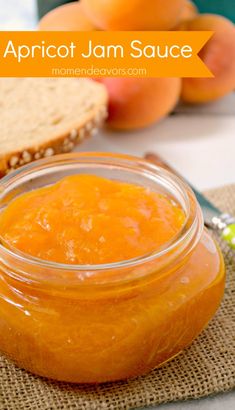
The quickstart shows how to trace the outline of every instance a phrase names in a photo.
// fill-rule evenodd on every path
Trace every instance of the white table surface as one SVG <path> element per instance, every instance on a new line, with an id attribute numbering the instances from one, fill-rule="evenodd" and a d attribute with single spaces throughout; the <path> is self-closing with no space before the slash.
<path id="1" fill-rule="evenodd" d="M 83 151 L 110 151 L 127 153 L 142 156 L 147 150 L 156 151 L 171 164 L 196 187 L 201 190 L 213 188 L 226 184 L 235 183 L 235 93 L 215 104 L 211 104 L 201 107 L 178 107 L 176 113 L 154 126 L 141 131 L 130 133 L 113 133 L 109 131 L 103 131 L 92 139 L 86 141 L 78 150 Z M 31 29 L 36 25 L 35 0 L 0 0 L 0 29 L 4 30 L 25 29 Z M 235 410 L 235 391 L 229 393 L 219 394 L 213 397 L 197 400 L 173 403 L 157 406 L 157 410 Z"/>
<path id="2" fill-rule="evenodd" d="M 231 183 L 235 183 L 235 94 L 226 97 L 221 103 L 205 106 L 203 113 L 197 114 L 197 106 L 191 115 L 187 110 L 179 110 L 173 115 L 163 120 L 154 126 L 143 130 L 130 133 L 115 133 L 107 130 L 102 132 L 91 140 L 88 140 L 78 149 L 83 151 L 90 150 L 121 152 L 141 156 L 147 151 L 156 151 L 171 164 L 196 187 L 201 190 L 204 190 Z M 226 105 L 230 114 L 218 114 L 218 109 L 225 110 Z"/>

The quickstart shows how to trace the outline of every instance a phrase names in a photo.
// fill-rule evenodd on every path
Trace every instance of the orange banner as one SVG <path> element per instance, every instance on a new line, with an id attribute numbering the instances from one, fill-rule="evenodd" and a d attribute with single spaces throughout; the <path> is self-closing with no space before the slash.
<path id="1" fill-rule="evenodd" d="M 102 31 L 84 32 L 0 32 L 0 77 L 7 77 L 101 77 L 213 77 L 213 75 L 199 57 L 198 53 L 214 33 L 209 31 L 199 32 L 182 32 L 178 31 L 160 32 L 106 32 Z"/>

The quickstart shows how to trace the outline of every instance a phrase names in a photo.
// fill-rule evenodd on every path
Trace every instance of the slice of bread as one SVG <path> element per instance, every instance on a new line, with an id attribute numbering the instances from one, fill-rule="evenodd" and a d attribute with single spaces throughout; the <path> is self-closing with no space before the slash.
<path id="1" fill-rule="evenodd" d="M 9 171 L 31 161 L 56 154 L 70 151 L 74 146 L 85 138 L 95 133 L 107 114 L 107 92 L 103 85 L 88 79 L 52 78 L 0 78 L 0 175 L 3 175 Z"/>

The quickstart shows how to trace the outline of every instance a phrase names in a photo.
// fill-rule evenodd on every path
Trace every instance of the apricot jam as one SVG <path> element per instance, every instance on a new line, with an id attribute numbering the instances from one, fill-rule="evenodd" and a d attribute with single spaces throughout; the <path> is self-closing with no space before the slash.
<path id="1" fill-rule="evenodd" d="M 141 256 L 156 249 L 167 242 L 179 232 L 185 219 L 182 208 L 162 194 L 148 190 L 142 186 L 115 181 L 91 175 L 77 175 L 66 177 L 53 185 L 26 193 L 13 200 L 0 216 L 0 235 L 9 245 L 38 258 L 69 264 L 100 264 L 116 262 Z"/>
<path id="2" fill-rule="evenodd" d="M 118 380 L 141 375 L 171 359 L 189 345 L 203 329 L 216 311 L 223 295 L 225 274 L 222 256 L 212 238 L 203 228 L 201 211 L 191 190 L 175 176 L 147 162 L 136 158 L 111 154 L 83 153 L 64 155 L 39 161 L 22 168 L 1 180 L 0 245 L 0 350 L 18 365 L 39 375 L 70 382 L 93 383 Z"/>

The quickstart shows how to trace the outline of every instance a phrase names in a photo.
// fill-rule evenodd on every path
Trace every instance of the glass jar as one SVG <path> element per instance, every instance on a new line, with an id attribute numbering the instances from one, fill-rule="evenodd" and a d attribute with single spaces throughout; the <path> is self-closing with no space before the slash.
<path id="1" fill-rule="evenodd" d="M 66 175 L 81 173 L 94 174 L 132 183 L 136 183 L 164 193 L 180 204 L 186 215 L 185 223 L 177 237 L 152 253 L 140 257 L 106 265 L 67 265 L 41 260 L 6 246 L 2 240 L 0 246 L 0 350 L 18 365 L 36 374 L 63 381 L 94 383 L 125 379 L 143 374 L 171 359 L 188 346 L 207 324 L 217 309 L 223 296 L 225 275 L 223 259 L 217 246 L 203 226 L 201 210 L 190 188 L 176 176 L 144 160 L 127 156 L 99 153 L 76 153 L 44 159 L 23 167 L 3 178 L 0 183 L 0 197 L 1 211 L 15 197 L 30 190 L 54 183 Z"/>

